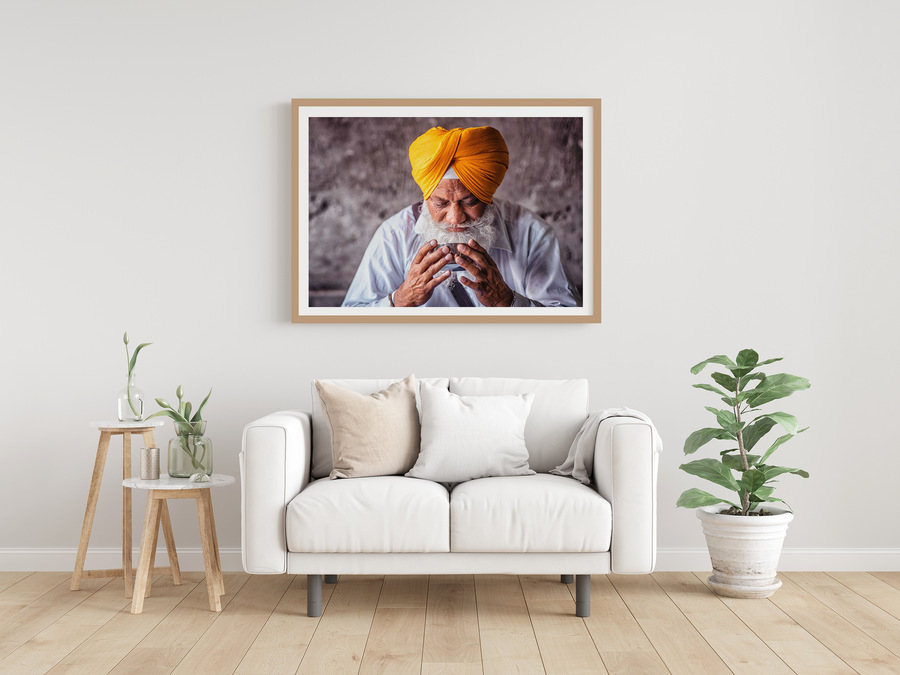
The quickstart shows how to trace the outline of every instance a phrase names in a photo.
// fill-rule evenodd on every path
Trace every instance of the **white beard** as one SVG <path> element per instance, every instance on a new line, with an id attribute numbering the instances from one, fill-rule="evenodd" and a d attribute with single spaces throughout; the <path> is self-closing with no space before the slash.
<path id="1" fill-rule="evenodd" d="M 469 239 L 473 239 L 486 250 L 490 249 L 497 240 L 499 233 L 499 227 L 497 223 L 497 208 L 492 204 L 486 205 L 482 216 L 476 220 L 465 223 L 466 230 L 459 232 L 451 232 L 447 230 L 448 224 L 435 222 L 431 215 L 427 204 L 423 203 L 423 207 L 415 226 L 415 231 L 425 241 L 436 240 L 439 246 L 454 243 L 467 243 Z"/>

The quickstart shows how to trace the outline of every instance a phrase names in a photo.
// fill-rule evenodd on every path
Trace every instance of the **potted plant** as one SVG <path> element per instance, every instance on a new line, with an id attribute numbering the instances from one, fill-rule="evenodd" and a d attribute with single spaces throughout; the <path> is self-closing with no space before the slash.
<path id="1" fill-rule="evenodd" d="M 787 526 L 793 517 L 792 510 L 768 505 L 782 500 L 774 496 L 774 484 L 783 474 L 794 474 L 808 479 L 807 471 L 771 464 L 770 457 L 785 443 L 807 429 L 799 429 L 796 417 L 784 412 L 761 412 L 761 406 L 810 387 L 808 379 L 784 373 L 767 375 L 757 369 L 783 359 L 777 358 L 760 362 L 757 352 L 745 348 L 734 361 L 723 355 L 710 357 L 691 368 L 692 374 L 698 374 L 709 364 L 722 365 L 728 372 L 711 373 L 715 385 L 703 383 L 692 386 L 717 394 L 728 408 L 705 407 L 716 417 L 718 426 L 695 431 L 685 440 L 684 453 L 689 456 L 712 440 L 726 440 L 730 446 L 713 457 L 693 460 L 679 466 L 683 470 L 736 493 L 733 502 L 696 488 L 687 489 L 676 502 L 679 507 L 696 508 L 706 536 L 714 573 L 709 579 L 710 586 L 719 594 L 731 597 L 750 598 L 769 597 L 782 583 L 776 578 L 776 568 Z M 752 454 L 753 449 L 777 425 L 785 431 L 762 454 Z"/>
<path id="2" fill-rule="evenodd" d="M 176 390 L 178 401 L 178 408 L 171 406 L 167 400 L 160 398 L 154 400 L 163 409 L 151 415 L 147 419 L 159 416 L 167 416 L 173 420 L 177 436 L 169 441 L 167 471 L 170 476 L 181 477 L 190 477 L 196 474 L 212 475 L 212 442 L 205 434 L 206 422 L 202 418 L 202 411 L 211 396 L 211 390 L 192 416 L 192 404 L 184 399 L 183 387 L 179 385 Z"/>
<path id="3" fill-rule="evenodd" d="M 143 343 L 137 346 L 133 354 L 129 352 L 129 340 L 128 333 L 124 332 L 123 340 L 126 350 L 126 363 L 127 369 L 126 386 L 118 392 L 117 414 L 119 421 L 132 422 L 143 420 L 143 403 L 144 393 L 134 383 L 136 361 L 141 350 L 153 343 Z"/>

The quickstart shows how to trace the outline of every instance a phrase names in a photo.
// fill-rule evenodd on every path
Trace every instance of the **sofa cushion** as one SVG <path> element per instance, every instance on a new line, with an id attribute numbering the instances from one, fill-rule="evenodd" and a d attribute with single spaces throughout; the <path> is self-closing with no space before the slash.
<path id="1" fill-rule="evenodd" d="M 420 438 L 420 425 L 416 402 L 416 382 L 414 374 L 405 379 L 392 384 L 384 390 L 368 395 L 357 393 L 326 381 L 315 381 L 331 436 L 334 469 L 329 473 L 332 479 L 404 474 L 412 468 L 419 454 Z"/>
<path id="2" fill-rule="evenodd" d="M 611 505 L 593 489 L 570 478 L 546 474 L 538 474 L 531 476 L 485 478 L 462 483 L 454 487 L 450 499 L 451 551 L 458 552 L 604 552 L 609 550 L 612 524 Z"/>
<path id="3" fill-rule="evenodd" d="M 566 461 L 571 444 L 588 415 L 588 383 L 587 379 L 563 380 L 539 380 L 504 378 L 484 378 L 467 377 L 463 378 L 450 378 L 448 391 L 463 396 L 476 396 L 522 394 L 532 392 L 535 396 L 525 429 L 525 441 L 528 448 L 530 468 L 540 473 L 545 473 Z"/>
<path id="4" fill-rule="evenodd" d="M 406 475 L 410 477 L 442 482 L 455 483 L 482 477 L 526 475 L 535 473 L 529 467 L 524 431 L 534 394 L 498 396 L 459 396 L 439 387 L 434 387 L 426 383 L 420 388 L 421 410 L 421 451 L 413 467 Z"/>
<path id="5" fill-rule="evenodd" d="M 312 405 L 312 456 L 311 477 L 316 478 L 321 478 L 329 475 L 333 468 L 331 434 L 328 426 L 328 422 L 324 414 L 314 379 L 311 383 Z M 360 394 L 372 394 L 386 389 L 400 379 L 332 379 L 330 380 L 321 380 Z M 425 382 L 446 388 L 448 384 L 448 378 L 417 378 L 417 383 Z"/>
<path id="6" fill-rule="evenodd" d="M 327 553 L 449 552 L 449 496 L 446 488 L 437 483 L 410 479 L 399 475 L 338 480 L 321 479 L 311 483 L 287 505 L 286 528 L 288 550 L 292 552 Z"/>

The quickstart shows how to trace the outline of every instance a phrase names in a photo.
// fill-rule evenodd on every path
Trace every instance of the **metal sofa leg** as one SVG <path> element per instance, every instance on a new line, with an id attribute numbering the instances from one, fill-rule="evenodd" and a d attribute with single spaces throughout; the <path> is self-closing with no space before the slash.
<path id="1" fill-rule="evenodd" d="M 336 575 L 324 575 L 324 582 L 328 584 L 336 584 L 338 580 Z"/>
<path id="2" fill-rule="evenodd" d="M 590 575 L 576 575 L 576 617 L 590 617 Z"/>
<path id="3" fill-rule="evenodd" d="M 320 617 L 322 614 L 322 575 L 307 575 L 307 615 L 310 617 Z"/>
<path id="4" fill-rule="evenodd" d="M 565 575 L 560 575 L 560 582 L 565 584 L 569 584 L 574 583 L 574 575 L 567 575 L 563 574 Z"/>

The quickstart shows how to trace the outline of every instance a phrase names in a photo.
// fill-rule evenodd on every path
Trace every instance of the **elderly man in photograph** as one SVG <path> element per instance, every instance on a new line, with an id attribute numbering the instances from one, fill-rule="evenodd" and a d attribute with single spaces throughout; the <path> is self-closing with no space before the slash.
<path id="1" fill-rule="evenodd" d="M 346 307 L 580 307 L 580 295 L 562 265 L 559 243 L 550 225 L 520 205 L 493 197 L 509 166 L 509 152 L 500 132 L 491 127 L 446 130 L 436 126 L 417 138 L 408 149 L 413 177 L 423 193 L 423 201 L 407 207 L 382 223 L 369 244 L 342 304 Z"/>

